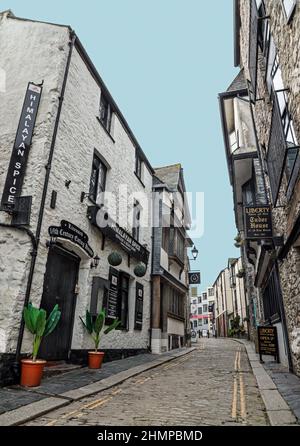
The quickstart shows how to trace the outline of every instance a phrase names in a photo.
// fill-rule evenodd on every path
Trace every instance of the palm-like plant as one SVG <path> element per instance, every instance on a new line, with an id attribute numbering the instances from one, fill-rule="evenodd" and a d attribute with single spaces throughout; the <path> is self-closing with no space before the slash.
<path id="1" fill-rule="evenodd" d="M 121 322 L 117 319 L 113 320 L 115 321 L 104 330 L 106 314 L 105 309 L 102 309 L 96 317 L 97 318 L 93 318 L 90 312 L 86 309 L 86 316 L 85 321 L 80 317 L 81 322 L 93 340 L 95 348 L 95 352 L 97 352 L 99 347 L 100 341 L 103 334 L 107 334 L 118 327 Z"/>
<path id="2" fill-rule="evenodd" d="M 34 307 L 30 302 L 27 307 L 24 308 L 23 315 L 25 323 L 26 328 L 34 335 L 33 343 L 32 356 L 32 360 L 36 362 L 37 355 L 39 350 L 42 339 L 46 336 L 53 332 L 57 325 L 59 321 L 61 316 L 61 312 L 58 307 L 58 305 L 55 305 L 48 318 L 45 310 Z"/>

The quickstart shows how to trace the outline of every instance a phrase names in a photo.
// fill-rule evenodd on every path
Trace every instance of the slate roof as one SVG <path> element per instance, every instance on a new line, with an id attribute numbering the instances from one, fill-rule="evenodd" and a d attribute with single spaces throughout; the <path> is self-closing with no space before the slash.
<path id="1" fill-rule="evenodd" d="M 172 190 L 177 190 L 180 177 L 181 168 L 181 164 L 177 164 L 171 165 L 158 168 L 154 168 L 155 175 L 161 182 L 165 184 Z"/>
<path id="2" fill-rule="evenodd" d="M 227 92 L 240 90 L 245 89 L 247 89 L 247 86 L 246 81 L 244 75 L 244 70 L 242 69 L 235 78 L 227 89 Z"/>

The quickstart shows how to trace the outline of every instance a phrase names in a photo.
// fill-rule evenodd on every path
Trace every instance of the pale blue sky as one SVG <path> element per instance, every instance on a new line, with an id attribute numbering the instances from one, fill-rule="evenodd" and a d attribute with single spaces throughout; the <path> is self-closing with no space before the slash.
<path id="1" fill-rule="evenodd" d="M 203 238 L 194 240 L 199 251 L 198 262 L 192 262 L 192 269 L 200 269 L 202 276 L 201 290 L 212 284 L 221 269 L 226 265 L 228 257 L 238 256 L 240 251 L 232 245 L 236 233 L 233 214 L 232 192 L 229 183 L 220 123 L 217 95 L 228 87 L 237 72 L 233 67 L 233 49 L 232 0 L 224 0 L 216 2 L 197 0 L 55 0 L 48 1 L 33 0 L 0 1 L 0 10 L 11 9 L 17 16 L 71 25 L 79 37 L 125 117 L 144 151 L 154 167 L 179 162 L 183 165 L 187 190 L 192 192 L 203 191 L 205 195 L 205 229 Z"/>

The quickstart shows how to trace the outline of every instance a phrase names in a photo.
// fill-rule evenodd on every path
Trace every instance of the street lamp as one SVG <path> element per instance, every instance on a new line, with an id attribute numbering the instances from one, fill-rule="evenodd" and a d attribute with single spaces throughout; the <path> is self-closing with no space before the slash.
<path id="1" fill-rule="evenodd" d="M 198 250 L 195 246 L 194 244 L 192 251 L 191 249 L 191 251 L 193 258 L 191 259 L 188 260 L 196 260 L 198 256 L 199 251 Z"/>

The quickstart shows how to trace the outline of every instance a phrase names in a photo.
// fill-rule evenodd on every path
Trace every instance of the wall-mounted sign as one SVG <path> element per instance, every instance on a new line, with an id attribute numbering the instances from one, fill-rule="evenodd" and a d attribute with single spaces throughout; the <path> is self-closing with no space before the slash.
<path id="1" fill-rule="evenodd" d="M 263 206 L 261 205 L 257 206 L 244 206 L 245 228 L 245 239 L 263 239 L 272 238 L 273 233 L 272 228 L 272 221 L 271 210 L 269 206 Z"/>
<path id="2" fill-rule="evenodd" d="M 131 256 L 137 259 L 146 264 L 148 263 L 149 255 L 149 251 L 139 243 L 126 231 L 110 218 L 106 211 L 100 209 L 96 206 L 92 206 L 88 208 L 88 217 L 92 224 L 96 226 L 102 233 L 104 235 L 114 242 L 120 245 L 124 251 L 128 253 Z"/>
<path id="3" fill-rule="evenodd" d="M 38 86 L 33 83 L 29 83 L 27 89 L 15 140 L 5 183 L 1 203 L 1 209 L 9 211 L 15 210 L 18 197 L 20 197 L 23 183 L 28 156 L 31 144 L 34 127 L 42 90 L 41 86 Z"/>
<path id="4" fill-rule="evenodd" d="M 278 363 L 279 361 L 278 339 L 277 336 L 277 328 L 273 326 L 258 326 L 258 346 L 260 358 L 260 361 L 262 361 L 262 355 L 269 355 L 274 356 Z"/>
<path id="5" fill-rule="evenodd" d="M 60 227 L 55 226 L 51 226 L 47 229 L 50 236 L 55 238 L 57 237 L 69 240 L 83 249 L 90 257 L 94 257 L 94 253 L 88 242 L 88 236 L 79 228 L 72 223 L 69 222 L 62 219 Z"/>
<path id="6" fill-rule="evenodd" d="M 189 279 L 189 284 L 191 285 L 196 284 L 200 284 L 201 282 L 201 277 L 200 272 L 190 272 L 188 273 Z"/>
<path id="7" fill-rule="evenodd" d="M 135 328 L 136 330 L 140 330 L 142 329 L 143 315 L 143 307 L 144 289 L 143 285 L 137 282 L 136 283 L 136 295 L 135 314 Z"/>
<path id="8" fill-rule="evenodd" d="M 119 285 L 119 271 L 111 267 L 110 266 L 109 273 L 109 288 L 107 300 L 107 318 L 108 320 L 112 319 L 116 319 L 118 315 L 118 307 Z"/>

